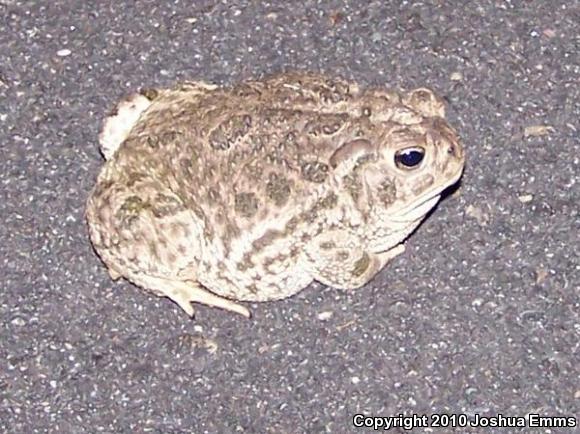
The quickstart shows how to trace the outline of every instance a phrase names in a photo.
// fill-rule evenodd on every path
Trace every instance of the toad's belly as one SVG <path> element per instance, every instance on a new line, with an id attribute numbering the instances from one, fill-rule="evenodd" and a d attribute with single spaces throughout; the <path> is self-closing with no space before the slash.
<path id="1" fill-rule="evenodd" d="M 246 301 L 268 301 L 282 299 L 292 296 L 309 285 L 313 280 L 302 263 L 300 257 L 291 257 L 290 254 L 282 253 L 259 264 L 249 262 L 226 260 L 214 263 L 203 262 L 198 272 L 198 281 L 204 286 L 216 294 L 232 299 Z"/>

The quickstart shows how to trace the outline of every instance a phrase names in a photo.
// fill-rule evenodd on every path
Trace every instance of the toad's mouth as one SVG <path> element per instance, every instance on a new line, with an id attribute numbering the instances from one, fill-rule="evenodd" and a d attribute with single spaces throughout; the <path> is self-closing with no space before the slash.
<path id="1" fill-rule="evenodd" d="M 410 204 L 389 214 L 389 220 L 395 223 L 407 223 L 416 221 L 422 218 L 436 205 L 440 198 L 443 191 L 450 186 L 454 185 L 461 177 L 463 172 L 463 167 L 461 167 L 453 177 L 447 182 L 426 192 Z"/>
<path id="2" fill-rule="evenodd" d="M 392 217 L 389 217 L 389 221 L 396 223 L 407 223 L 414 222 L 424 217 L 436 204 L 440 198 L 440 194 L 435 194 L 435 195 L 425 199 L 418 203 L 414 203 L 402 210 L 395 212 Z"/>

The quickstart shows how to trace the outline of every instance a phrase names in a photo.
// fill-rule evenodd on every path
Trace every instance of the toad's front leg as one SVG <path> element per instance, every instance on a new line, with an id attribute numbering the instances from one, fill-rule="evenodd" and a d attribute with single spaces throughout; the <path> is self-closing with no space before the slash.
<path id="1" fill-rule="evenodd" d="M 362 286 L 372 279 L 392 258 L 404 252 L 405 248 L 402 243 L 387 251 L 379 253 L 374 253 L 365 248 L 362 240 L 355 235 L 344 230 L 334 230 L 322 234 L 311 241 L 306 247 L 305 251 L 307 267 L 313 278 L 327 285 L 341 289 L 354 289 Z"/>

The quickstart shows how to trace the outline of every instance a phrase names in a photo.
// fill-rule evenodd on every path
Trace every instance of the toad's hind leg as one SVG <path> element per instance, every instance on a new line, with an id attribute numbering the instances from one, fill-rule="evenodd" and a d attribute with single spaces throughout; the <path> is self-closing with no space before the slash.
<path id="1" fill-rule="evenodd" d="M 179 305 L 188 315 L 193 316 L 194 310 L 192 302 L 199 303 L 228 310 L 242 315 L 248 318 L 250 317 L 250 311 L 243 306 L 232 301 L 218 296 L 202 288 L 197 282 L 191 281 L 184 281 L 148 276 L 140 276 L 137 283 L 141 286 L 151 290 L 159 296 L 165 296 L 169 298 Z"/>
<path id="2" fill-rule="evenodd" d="M 106 265 L 112 278 L 125 277 L 130 281 L 160 296 L 168 296 L 189 314 L 193 315 L 192 301 L 218 307 L 249 316 L 249 311 L 243 307 L 209 292 L 197 284 L 197 267 L 201 252 L 201 227 L 198 217 L 184 204 L 183 199 L 152 177 L 143 174 L 124 181 L 113 181 L 101 180 L 89 199 L 86 213 L 91 239 L 96 250 Z M 103 177 L 111 174 L 105 171 Z"/>
<path id="3" fill-rule="evenodd" d="M 103 127 L 99 137 L 100 148 L 103 155 L 107 161 L 112 156 L 127 137 L 132 129 L 139 119 L 141 115 L 150 105 L 152 100 L 143 94 L 138 93 L 134 93 L 122 99 L 104 121 Z"/>

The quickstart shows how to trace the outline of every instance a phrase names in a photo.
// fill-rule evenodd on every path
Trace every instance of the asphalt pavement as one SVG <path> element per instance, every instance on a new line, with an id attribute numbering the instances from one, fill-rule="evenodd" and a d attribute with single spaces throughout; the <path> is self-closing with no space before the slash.
<path id="1" fill-rule="evenodd" d="M 0 433 L 257 433 L 374 432 L 353 426 L 353 415 L 377 416 L 383 424 L 400 414 L 426 416 L 431 425 L 439 420 L 443 427 L 415 427 L 413 432 L 452 433 L 447 424 L 479 420 L 491 424 L 500 414 L 528 424 L 525 428 L 459 428 L 456 432 L 580 432 L 580 220 L 579 59 L 580 7 L 578 1 L 238 1 L 172 1 L 0 0 Z M 189 319 L 173 302 L 150 295 L 124 281 L 112 282 L 90 245 L 83 216 L 86 198 L 103 163 L 96 142 L 102 119 L 120 97 L 141 87 L 163 86 L 191 78 L 223 84 L 291 70 L 317 71 L 349 78 L 364 84 L 406 89 L 427 85 L 447 99 L 449 118 L 466 144 L 467 164 L 461 187 L 445 199 L 408 241 L 406 250 L 364 288 L 346 293 L 316 284 L 285 301 L 251 305 L 252 320 L 199 305 L 195 319 Z M 545 424 L 576 423 L 576 427 L 530 428 L 538 414 Z M 400 427 L 388 432 L 409 432 Z"/>

